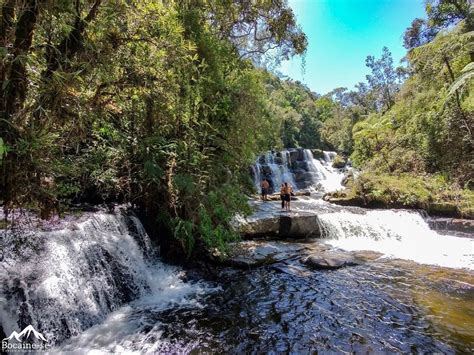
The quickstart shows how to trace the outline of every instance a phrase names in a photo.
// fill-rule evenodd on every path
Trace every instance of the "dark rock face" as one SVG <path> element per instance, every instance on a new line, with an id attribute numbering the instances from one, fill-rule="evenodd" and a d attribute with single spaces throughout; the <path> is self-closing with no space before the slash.
<path id="1" fill-rule="evenodd" d="M 314 159 L 324 159 L 324 155 L 323 150 L 317 149 L 313 149 L 311 150 L 313 155 Z"/>
<path id="2" fill-rule="evenodd" d="M 258 237 L 275 238 L 296 239 L 315 238 L 320 237 L 321 233 L 318 218 L 315 214 L 305 213 L 292 213 L 288 214 L 285 214 L 269 216 L 247 221 L 239 226 L 240 233 L 247 239 Z"/>
<path id="3" fill-rule="evenodd" d="M 298 161 L 299 159 L 300 154 L 299 154 L 298 150 L 292 150 L 288 153 L 290 153 L 290 163 L 296 163 L 297 159 Z"/>
<path id="4" fill-rule="evenodd" d="M 243 241 L 234 245 L 231 249 L 230 255 L 225 263 L 238 268 L 258 267 L 257 266 L 272 264 L 299 255 L 305 247 L 304 245 L 293 243 L 277 241 Z"/>
<path id="5" fill-rule="evenodd" d="M 474 220 L 465 219 L 447 218 L 431 218 L 428 222 L 431 228 L 440 231 L 444 231 L 449 232 L 449 231 L 469 233 L 474 233 Z"/>

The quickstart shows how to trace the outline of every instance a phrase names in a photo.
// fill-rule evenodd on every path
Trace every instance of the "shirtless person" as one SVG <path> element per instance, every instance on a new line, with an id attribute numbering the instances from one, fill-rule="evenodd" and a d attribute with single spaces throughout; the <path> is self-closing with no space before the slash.
<path id="1" fill-rule="evenodd" d="M 268 191 L 270 186 L 267 180 L 266 179 L 262 179 L 264 180 L 261 183 L 261 192 L 262 200 L 266 201 L 267 199 L 268 201 Z"/>
<path id="2" fill-rule="evenodd" d="M 286 211 L 290 211 L 291 195 L 291 194 L 293 191 L 293 190 L 290 184 L 286 182 L 284 184 L 284 188 L 282 189 L 284 193 L 284 197 L 286 209 Z"/>

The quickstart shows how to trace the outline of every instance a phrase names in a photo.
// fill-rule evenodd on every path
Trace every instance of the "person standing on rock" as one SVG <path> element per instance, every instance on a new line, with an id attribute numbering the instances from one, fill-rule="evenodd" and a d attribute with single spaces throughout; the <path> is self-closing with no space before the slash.
<path id="1" fill-rule="evenodd" d="M 263 179 L 261 183 L 261 192 L 262 200 L 266 201 L 267 199 L 268 201 L 268 191 L 270 186 L 267 180 L 265 179 Z"/>
<path id="2" fill-rule="evenodd" d="M 285 184 L 282 183 L 280 189 L 281 208 L 284 209 L 285 207 Z"/>
<path id="3" fill-rule="evenodd" d="M 285 182 L 284 185 L 284 199 L 285 201 L 286 211 L 290 211 L 291 195 L 291 194 L 293 191 L 293 190 L 291 186 L 288 182 Z"/>

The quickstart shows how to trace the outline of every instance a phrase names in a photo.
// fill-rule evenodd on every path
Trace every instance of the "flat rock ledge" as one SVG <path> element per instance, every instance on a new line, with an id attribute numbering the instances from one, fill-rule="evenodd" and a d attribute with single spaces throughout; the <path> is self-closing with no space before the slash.
<path id="1" fill-rule="evenodd" d="M 344 267 L 360 265 L 366 262 L 378 259 L 382 254 L 376 252 L 366 251 L 356 251 L 350 252 L 332 248 L 326 244 L 315 241 L 306 242 L 284 241 L 247 240 L 233 244 L 229 254 L 224 263 L 233 267 L 245 269 L 275 264 L 275 266 L 279 271 L 288 272 L 288 268 L 292 268 L 292 273 L 299 268 L 299 274 L 303 273 L 305 266 L 307 269 L 324 270 L 332 270 Z"/>
<path id="2" fill-rule="evenodd" d="M 255 267 L 272 264 L 299 257 L 307 247 L 301 243 L 297 243 L 278 241 L 243 241 L 234 244 L 231 248 L 230 254 L 225 263 L 238 268 L 246 268 Z"/>
<path id="3" fill-rule="evenodd" d="M 264 238 L 269 239 L 296 239 L 317 238 L 321 236 L 321 231 L 317 215 L 313 213 L 297 212 L 290 212 L 288 213 L 282 212 L 277 214 L 260 216 L 256 218 L 250 218 L 240 222 L 238 228 L 240 233 L 244 239 Z"/>
<path id="4" fill-rule="evenodd" d="M 434 202 L 430 203 L 414 203 L 409 205 L 405 205 L 397 202 L 391 203 L 385 203 L 381 201 L 366 201 L 360 197 L 333 196 L 329 193 L 323 196 L 323 200 L 335 204 L 342 206 L 353 206 L 365 208 L 397 209 L 417 209 L 426 211 L 430 216 L 441 217 L 450 217 L 456 220 L 463 220 L 465 221 L 474 219 L 474 210 L 465 211 L 464 213 L 460 211 L 459 206 L 450 202 L 438 203 Z"/>
<path id="5" fill-rule="evenodd" d="M 331 270 L 349 266 L 355 266 L 373 260 L 378 259 L 382 254 L 370 251 L 359 251 L 351 252 L 339 250 L 327 250 L 314 253 L 301 259 L 302 263 L 316 270 Z"/>

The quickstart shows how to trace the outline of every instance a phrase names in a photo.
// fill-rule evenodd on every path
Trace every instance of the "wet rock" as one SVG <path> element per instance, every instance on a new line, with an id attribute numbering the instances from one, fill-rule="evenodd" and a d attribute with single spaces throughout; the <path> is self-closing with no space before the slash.
<path id="1" fill-rule="evenodd" d="M 316 159 L 324 159 L 324 154 L 322 150 L 320 149 L 312 149 L 311 151 L 313 155 L 313 158 Z"/>
<path id="2" fill-rule="evenodd" d="M 296 183 L 303 182 L 305 181 L 306 177 L 306 171 L 302 170 L 303 169 L 298 169 L 293 172 L 294 174 L 294 179 Z"/>
<path id="3" fill-rule="evenodd" d="M 239 268 L 245 268 L 271 264 L 292 258 L 297 257 L 302 250 L 306 248 L 304 245 L 292 243 L 276 241 L 243 241 L 245 242 L 236 243 L 232 248 L 226 263 Z"/>
<path id="4" fill-rule="evenodd" d="M 346 165 L 346 160 L 342 157 L 338 155 L 336 155 L 333 160 L 332 165 L 333 169 L 334 168 L 340 169 L 345 167 Z"/>
<path id="5" fill-rule="evenodd" d="M 263 165 L 261 168 L 261 172 L 263 176 L 267 177 L 271 177 L 272 173 L 271 168 L 267 165 Z"/>
<path id="6" fill-rule="evenodd" d="M 299 161 L 303 161 L 305 160 L 304 149 L 298 148 L 297 153 L 298 151 L 298 159 Z"/>
<path id="7" fill-rule="evenodd" d="M 470 233 L 474 233 L 474 220 L 467 219 L 445 218 L 432 218 L 428 220 L 430 228 L 441 231 L 450 231 Z"/>
<path id="8" fill-rule="evenodd" d="M 354 266 L 360 264 L 353 256 L 349 254 L 350 255 L 339 253 L 334 253 L 323 253 L 319 255 L 311 255 L 303 259 L 303 263 L 315 269 L 325 270 L 336 269 L 343 267 L 350 266 Z"/>
<path id="9" fill-rule="evenodd" d="M 319 179 L 318 174 L 314 172 L 307 172 L 305 175 L 305 181 L 309 186 L 312 182 L 320 180 Z"/>
<path id="10" fill-rule="evenodd" d="M 298 170 L 299 169 L 306 171 L 309 171 L 309 162 L 307 161 L 298 161 L 295 163 Z"/>
<path id="11" fill-rule="evenodd" d="M 317 216 L 312 213 L 304 213 L 300 212 L 287 214 L 283 212 L 283 213 L 276 215 L 268 215 L 246 220 L 239 225 L 239 231 L 245 239 L 260 238 L 285 238 L 296 239 L 315 238 L 320 237 L 320 229 Z"/>
<path id="12" fill-rule="evenodd" d="M 290 150 L 289 152 L 290 158 L 290 162 L 291 164 L 296 163 L 297 159 L 298 161 L 299 154 L 298 150 Z"/>

